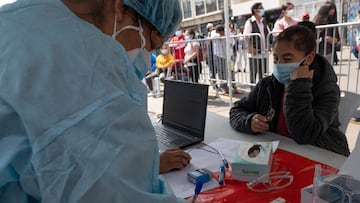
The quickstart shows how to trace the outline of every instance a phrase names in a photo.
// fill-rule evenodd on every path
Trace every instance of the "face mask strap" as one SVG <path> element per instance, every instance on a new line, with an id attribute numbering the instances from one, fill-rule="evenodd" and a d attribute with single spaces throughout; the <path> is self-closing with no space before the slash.
<path id="1" fill-rule="evenodd" d="M 127 25 L 120 29 L 121 30 L 116 31 L 117 27 L 117 14 L 115 14 L 115 18 L 113 34 L 112 37 L 115 39 L 118 34 L 127 29 L 131 29 L 139 32 L 139 35 L 141 39 L 141 48 L 144 48 L 146 43 L 146 41 L 143 32 L 143 28 L 141 22 L 142 21 L 138 18 L 139 27 L 137 27 L 133 25 Z"/>
<path id="2" fill-rule="evenodd" d="M 113 31 L 112 38 L 114 38 L 115 39 L 117 34 L 116 30 L 117 26 L 117 15 L 115 12 L 115 16 L 114 20 L 115 18 L 114 22 Z"/>
<path id="3" fill-rule="evenodd" d="M 307 56 L 306 56 L 299 62 L 299 66 L 300 66 L 304 65 L 305 59 L 306 61 Z"/>
<path id="4" fill-rule="evenodd" d="M 139 26 L 138 29 L 141 40 L 141 48 L 145 48 L 146 42 L 146 40 L 143 33 L 143 29 L 140 18 L 138 18 L 138 22 Z"/>

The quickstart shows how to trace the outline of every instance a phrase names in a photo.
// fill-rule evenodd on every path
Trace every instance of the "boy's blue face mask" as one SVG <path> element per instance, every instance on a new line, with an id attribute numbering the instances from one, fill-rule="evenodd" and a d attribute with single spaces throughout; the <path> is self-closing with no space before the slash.
<path id="1" fill-rule="evenodd" d="M 275 64 L 274 63 L 273 70 L 273 75 L 279 82 L 283 84 L 287 84 L 290 80 L 290 76 L 292 71 L 296 68 L 302 65 L 306 58 L 305 56 L 305 58 L 300 61 L 301 62 L 293 63 Z"/>

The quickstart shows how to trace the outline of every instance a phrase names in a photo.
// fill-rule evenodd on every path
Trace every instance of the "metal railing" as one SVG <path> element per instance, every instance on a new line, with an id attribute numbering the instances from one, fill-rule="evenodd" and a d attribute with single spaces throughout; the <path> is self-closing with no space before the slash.
<path id="1" fill-rule="evenodd" d="M 173 54 L 177 56 L 174 65 L 170 67 L 171 73 L 167 75 L 168 79 L 180 80 L 203 83 L 212 85 L 216 92 L 216 97 L 222 91 L 226 93 L 232 98 L 232 91 L 238 87 L 245 88 L 252 88 L 261 78 L 271 74 L 272 70 L 273 59 L 271 51 L 271 43 L 274 39 L 277 33 L 271 32 L 264 40 L 260 34 L 256 33 L 248 35 L 233 35 L 228 37 L 229 45 L 226 44 L 226 37 L 199 39 L 174 43 L 168 43 Z M 360 27 L 360 22 L 344 23 L 318 26 L 316 27 L 317 45 L 316 52 L 328 58 L 333 67 L 338 79 L 338 84 L 341 90 L 360 93 L 359 81 L 360 77 L 360 72 L 359 68 L 360 60 L 353 55 L 351 50 L 355 35 L 360 36 L 358 31 Z M 186 55 L 182 50 L 188 46 L 194 46 L 200 44 L 200 53 L 192 63 L 184 64 Z M 340 41 L 337 47 L 336 44 L 322 44 L 321 36 L 329 36 L 336 37 L 336 33 L 330 30 L 338 29 Z M 347 41 L 345 35 L 350 36 Z M 267 40 L 265 44 L 260 42 Z M 231 49 L 230 53 L 225 49 Z M 195 80 L 197 75 L 199 76 L 197 81 Z M 337 55 L 337 61 L 334 59 Z"/>

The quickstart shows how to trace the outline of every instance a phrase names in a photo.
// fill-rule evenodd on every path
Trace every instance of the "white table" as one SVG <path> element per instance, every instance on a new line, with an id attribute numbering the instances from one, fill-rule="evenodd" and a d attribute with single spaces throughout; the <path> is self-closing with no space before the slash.
<path id="1" fill-rule="evenodd" d="M 336 168 L 340 168 L 345 161 L 347 157 L 343 156 L 339 154 L 328 151 L 312 145 L 301 145 L 296 143 L 293 139 L 270 132 L 254 135 L 238 132 L 231 128 L 229 121 L 229 118 L 224 117 L 208 111 L 207 114 L 205 133 L 205 143 L 209 143 L 219 138 L 225 138 L 251 142 L 269 141 L 273 141 L 280 140 L 279 148 L 295 153 L 316 161 L 329 165 Z"/>

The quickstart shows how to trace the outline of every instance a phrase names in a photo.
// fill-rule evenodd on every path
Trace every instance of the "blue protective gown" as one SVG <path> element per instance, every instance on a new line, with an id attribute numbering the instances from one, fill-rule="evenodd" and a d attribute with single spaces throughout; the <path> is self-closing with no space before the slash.
<path id="1" fill-rule="evenodd" d="M 15 3 L 1 8 L 0 13 L 0 158 L 0 202 L 12 203 L 35 202 L 55 203 L 76 202 L 157 202 L 175 202 L 183 200 L 177 200 L 166 183 L 158 176 L 159 156 L 156 138 L 151 122 L 147 115 L 146 100 L 146 88 L 137 77 L 124 48 L 116 41 L 103 33 L 97 28 L 74 15 L 60 0 L 19 0 Z"/>

